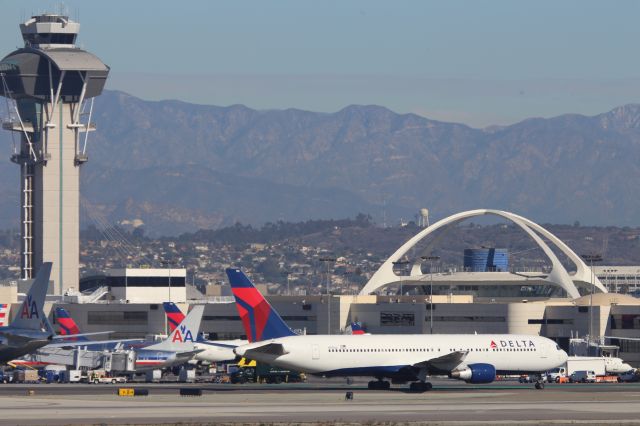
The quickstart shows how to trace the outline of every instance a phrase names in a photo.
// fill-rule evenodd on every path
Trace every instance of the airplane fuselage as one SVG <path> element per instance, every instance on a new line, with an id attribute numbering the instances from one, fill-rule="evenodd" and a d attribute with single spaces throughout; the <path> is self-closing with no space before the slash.
<path id="1" fill-rule="evenodd" d="M 244 340 L 236 339 L 238 340 L 218 341 L 199 341 L 195 343 L 195 348 L 202 351 L 195 355 L 194 359 L 198 361 L 217 362 L 232 361 L 237 357 L 234 351 L 235 347 L 247 344 L 248 340 Z"/>
<path id="2" fill-rule="evenodd" d="M 34 330 L 24 329 L 8 326 L 6 327 L 0 327 L 0 363 L 5 363 L 21 356 L 35 351 L 51 342 L 51 333 Z"/>
<path id="3" fill-rule="evenodd" d="M 244 356 L 251 347 L 257 348 L 268 343 L 282 344 L 283 354 L 254 351 L 250 351 L 251 358 L 280 367 L 288 368 L 308 373 L 329 376 L 365 376 L 414 379 L 416 365 L 457 352 L 467 352 L 461 364 L 467 365 L 481 363 L 494 365 L 497 374 L 533 372 L 543 372 L 563 364 L 568 355 L 549 339 L 539 336 L 503 334 L 505 335 L 324 335 L 289 336 L 250 344 L 236 348 L 236 354 Z M 430 374 L 438 374 L 437 368 L 430 368 Z"/>

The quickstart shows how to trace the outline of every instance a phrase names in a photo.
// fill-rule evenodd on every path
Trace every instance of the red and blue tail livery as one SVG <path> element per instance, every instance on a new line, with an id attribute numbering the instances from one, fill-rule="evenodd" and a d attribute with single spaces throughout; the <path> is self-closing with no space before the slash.
<path id="1" fill-rule="evenodd" d="M 366 334 L 366 333 L 362 325 L 358 322 L 352 322 L 350 326 L 351 328 L 351 334 L 354 335 L 362 335 Z"/>
<path id="2" fill-rule="evenodd" d="M 79 328 L 73 319 L 65 309 L 61 307 L 56 307 L 55 309 L 56 321 L 59 326 L 59 335 L 63 336 L 76 335 L 81 333 Z M 68 338 L 68 340 L 77 341 L 88 341 L 89 339 L 83 336 L 74 337 Z"/>
<path id="3" fill-rule="evenodd" d="M 185 316 L 175 303 L 171 302 L 164 302 L 163 305 L 167 318 L 170 330 L 169 332 L 172 333 L 180 323 L 184 320 Z"/>
<path id="4" fill-rule="evenodd" d="M 247 337 L 250 342 L 254 342 L 288 336 L 297 335 L 287 325 L 256 288 L 246 275 L 240 269 L 234 268 L 227 268 L 226 272 L 236 301 L 236 305 L 244 327 Z"/>

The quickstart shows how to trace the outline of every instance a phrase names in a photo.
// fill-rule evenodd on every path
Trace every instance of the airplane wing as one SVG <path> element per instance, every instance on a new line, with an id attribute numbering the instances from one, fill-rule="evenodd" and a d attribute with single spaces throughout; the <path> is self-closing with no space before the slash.
<path id="1" fill-rule="evenodd" d="M 138 342 L 142 339 L 115 339 L 113 340 L 101 340 L 92 341 L 88 340 L 84 341 L 54 341 L 53 343 L 49 343 L 46 347 L 59 348 L 70 349 L 75 347 L 94 346 L 98 346 L 116 344 L 122 344 L 130 342 Z"/>
<path id="2" fill-rule="evenodd" d="M 177 352 L 175 356 L 176 362 L 181 363 L 191 360 L 194 356 L 203 351 L 202 349 L 197 349 L 197 350 L 181 352 Z"/>
<path id="3" fill-rule="evenodd" d="M 22 335 L 18 334 L 15 334 L 10 331 L 0 331 L 0 336 L 5 336 L 11 345 L 26 345 L 32 342 L 48 342 L 50 341 L 43 336 L 45 335 L 39 336 L 35 335 L 31 336 Z"/>
<path id="4" fill-rule="evenodd" d="M 68 339 L 72 339 L 80 337 L 84 337 L 88 336 L 99 335 L 110 334 L 114 332 L 112 331 L 101 331 L 102 332 L 79 333 L 81 334 L 59 335 L 55 335 L 51 338 L 55 341 L 63 341 Z M 90 342 L 92 341 L 85 341 L 85 343 Z"/>
<path id="5" fill-rule="evenodd" d="M 205 340 L 201 340 L 203 341 L 197 341 L 196 343 L 204 344 L 205 345 L 217 347 L 227 349 L 232 349 L 236 348 L 241 345 L 237 344 L 225 344 L 217 342 Z"/>
<path id="6" fill-rule="evenodd" d="M 609 339 L 625 340 L 632 341 L 640 341 L 640 338 L 621 337 L 615 336 L 604 336 L 604 338 Z"/>
<path id="7" fill-rule="evenodd" d="M 264 354 L 268 354 L 278 356 L 287 354 L 288 352 L 284 350 L 283 344 L 277 343 L 267 343 L 267 344 L 246 350 L 243 356 L 250 359 L 253 359 L 251 355 L 257 353 Z"/>
<path id="8" fill-rule="evenodd" d="M 467 351 L 455 351 L 439 357 L 430 359 L 419 363 L 413 364 L 413 368 L 414 367 L 422 369 L 442 371 L 447 372 L 452 371 L 456 367 L 462 363 L 466 357 L 468 353 Z"/>

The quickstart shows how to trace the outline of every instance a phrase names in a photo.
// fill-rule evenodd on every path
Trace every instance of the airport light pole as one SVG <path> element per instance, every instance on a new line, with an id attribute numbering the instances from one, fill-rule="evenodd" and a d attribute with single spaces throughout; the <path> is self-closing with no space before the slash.
<path id="1" fill-rule="evenodd" d="M 168 271 L 169 269 L 168 284 L 168 294 L 169 302 L 172 302 L 171 293 L 171 267 L 174 262 L 167 260 L 163 260 L 162 259 L 161 264 L 166 267 L 167 265 L 169 266 Z"/>
<path id="2" fill-rule="evenodd" d="M 433 334 L 433 261 L 439 261 L 440 257 L 438 256 L 421 256 L 421 259 L 429 261 L 430 267 L 430 334 Z"/>
<path id="3" fill-rule="evenodd" d="M 287 291 L 287 296 L 290 296 L 290 290 L 289 279 L 290 271 L 285 271 L 281 272 L 281 274 L 286 277 Z"/>
<path id="4" fill-rule="evenodd" d="M 328 332 L 327 334 L 331 335 L 331 299 L 330 288 L 331 280 L 329 270 L 331 262 L 335 262 L 337 258 L 327 257 L 323 257 L 319 259 L 319 261 L 327 264 L 327 270 L 326 274 L 327 276 L 326 287 L 327 301 L 328 317 L 327 322 L 328 328 Z"/>
<path id="5" fill-rule="evenodd" d="M 343 275 L 344 279 L 345 281 L 346 279 L 346 286 L 348 290 L 348 294 L 352 294 L 351 291 L 349 276 L 351 275 L 351 272 L 347 271 L 345 271 Z"/>
<path id="6" fill-rule="evenodd" d="M 593 269 L 593 263 L 602 261 L 603 259 L 600 254 L 582 254 L 581 257 L 590 264 L 590 268 L 591 276 L 590 274 L 591 284 L 590 298 L 589 317 L 589 354 L 591 351 L 592 334 L 593 322 L 593 296 L 595 284 L 594 281 L 595 273 Z"/>
<path id="7" fill-rule="evenodd" d="M 609 269 L 607 272 L 607 281 L 611 282 L 611 277 L 613 276 L 613 283 L 614 293 L 617 293 L 618 291 L 617 269 Z M 613 273 L 613 275 L 609 275 L 611 274 L 609 273 Z"/>
<path id="8" fill-rule="evenodd" d="M 402 267 L 402 271 L 404 274 L 405 270 L 404 272 L 405 265 L 409 264 L 410 262 L 406 260 L 397 260 L 399 261 L 392 262 L 394 266 L 400 266 Z M 404 295 L 403 294 L 403 275 L 400 275 L 400 296 Z"/>

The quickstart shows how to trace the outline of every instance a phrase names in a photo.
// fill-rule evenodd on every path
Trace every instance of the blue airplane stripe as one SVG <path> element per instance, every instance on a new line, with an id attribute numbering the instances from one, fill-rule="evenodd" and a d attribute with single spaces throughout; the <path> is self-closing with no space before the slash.
<path id="1" fill-rule="evenodd" d="M 393 366 L 374 366 L 360 367 L 337 369 L 314 374 L 318 375 L 335 376 L 375 376 L 394 376 L 401 372 L 402 369 L 406 369 L 410 365 L 395 365 Z"/>
<path id="2" fill-rule="evenodd" d="M 73 334 L 69 328 L 60 323 L 59 322 L 59 326 L 68 334 Z"/>
<path id="3" fill-rule="evenodd" d="M 229 278 L 230 282 L 232 288 L 250 288 L 254 287 L 248 277 L 238 269 L 232 268 L 226 268 L 226 272 Z"/>

